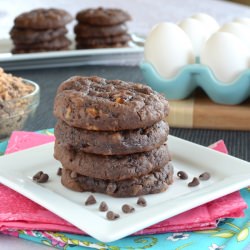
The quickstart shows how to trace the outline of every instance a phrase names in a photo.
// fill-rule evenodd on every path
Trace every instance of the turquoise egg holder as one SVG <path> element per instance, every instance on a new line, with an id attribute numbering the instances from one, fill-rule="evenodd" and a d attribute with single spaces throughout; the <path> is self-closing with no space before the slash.
<path id="1" fill-rule="evenodd" d="M 202 88 L 213 102 L 220 104 L 233 105 L 239 104 L 245 100 L 250 96 L 250 70 L 246 70 L 234 81 L 230 83 L 223 83 L 218 80 L 210 69 L 209 67 L 197 63 L 184 66 L 176 76 L 170 79 L 166 79 L 159 75 L 153 65 L 145 61 L 143 61 L 140 65 L 141 70 L 144 78 L 147 84 L 155 90 L 159 92 L 164 94 L 168 99 L 176 99 L 174 100 L 184 99 L 191 95 L 192 92 L 198 87 Z"/>

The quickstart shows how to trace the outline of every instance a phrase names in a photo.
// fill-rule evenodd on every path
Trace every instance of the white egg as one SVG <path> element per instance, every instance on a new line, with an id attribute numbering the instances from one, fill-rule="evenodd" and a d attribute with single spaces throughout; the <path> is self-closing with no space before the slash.
<path id="1" fill-rule="evenodd" d="M 147 38 L 145 43 L 144 52 L 145 60 L 150 63 L 155 67 L 159 74 L 165 78 L 171 78 L 175 76 L 180 70 L 184 66 L 188 64 L 192 64 L 195 62 L 195 58 L 191 42 L 186 34 L 178 25 L 171 23 L 161 23 L 153 27 Z"/>
<path id="2" fill-rule="evenodd" d="M 248 49 L 245 44 L 241 42 L 239 38 L 232 34 L 225 32 L 217 32 L 211 36 L 207 41 L 204 47 L 201 52 L 200 60 L 201 64 L 207 65 L 212 71 L 217 79 L 225 83 L 229 83 L 235 80 L 242 72 L 248 68 Z"/>
<path id="3" fill-rule="evenodd" d="M 250 18 L 244 17 L 237 17 L 239 18 L 235 18 L 234 21 L 235 22 L 237 22 L 250 26 Z"/>
<path id="4" fill-rule="evenodd" d="M 215 19 L 211 16 L 207 14 L 203 13 L 197 13 L 191 16 L 191 17 L 200 21 L 203 22 L 207 29 L 207 33 L 208 32 L 210 36 L 214 33 L 219 29 L 219 25 Z"/>
<path id="5" fill-rule="evenodd" d="M 201 49 L 204 45 L 209 36 L 209 34 L 206 29 L 204 23 L 196 19 L 192 18 L 188 18 L 182 21 L 178 24 L 181 29 L 187 34 L 191 41 L 193 46 L 194 51 L 196 56 L 199 56 L 200 54 Z"/>
<path id="6" fill-rule="evenodd" d="M 233 22 L 229 23 L 227 23 L 222 26 L 219 30 L 221 32 L 228 32 L 238 37 L 248 48 L 249 50 L 250 48 L 250 26 L 248 29 L 248 26 L 241 23 Z"/>

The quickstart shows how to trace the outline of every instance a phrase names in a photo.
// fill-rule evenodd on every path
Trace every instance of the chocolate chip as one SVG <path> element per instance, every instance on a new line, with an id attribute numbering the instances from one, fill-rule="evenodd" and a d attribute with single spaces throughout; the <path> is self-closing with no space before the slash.
<path id="1" fill-rule="evenodd" d="M 108 206 L 107 206 L 106 202 L 102 201 L 99 207 L 99 211 L 100 211 L 104 212 L 108 210 Z"/>
<path id="2" fill-rule="evenodd" d="M 60 166 L 57 171 L 57 175 L 60 176 L 62 175 L 62 168 Z"/>
<path id="3" fill-rule="evenodd" d="M 44 173 L 43 173 L 39 179 L 36 181 L 39 183 L 46 183 L 47 182 L 49 178 L 48 174 Z"/>
<path id="4" fill-rule="evenodd" d="M 199 178 L 194 177 L 192 181 L 188 183 L 188 187 L 194 187 L 199 185 L 200 183 L 198 179 Z"/>
<path id="5" fill-rule="evenodd" d="M 125 213 L 131 213 L 135 211 L 135 209 L 131 206 L 127 204 L 124 204 L 122 207 L 122 211 Z"/>
<path id="6" fill-rule="evenodd" d="M 147 206 L 147 202 L 146 201 L 143 197 L 139 197 L 137 201 L 137 203 L 139 206 L 143 206 L 143 207 Z"/>
<path id="7" fill-rule="evenodd" d="M 44 173 L 42 172 L 44 171 L 40 171 L 38 172 L 33 176 L 33 180 L 38 183 L 45 183 L 47 182 L 49 178 L 48 174 Z"/>
<path id="8" fill-rule="evenodd" d="M 37 172 L 33 177 L 34 182 L 35 181 L 40 178 L 43 173 L 43 171 L 41 171 Z"/>
<path id="9" fill-rule="evenodd" d="M 186 172 L 182 171 L 178 171 L 177 174 L 177 175 L 180 179 L 184 180 L 188 179 L 188 176 Z"/>
<path id="10" fill-rule="evenodd" d="M 210 173 L 206 172 L 205 172 L 201 174 L 200 173 L 199 178 L 201 180 L 209 180 L 211 176 Z"/>
<path id="11" fill-rule="evenodd" d="M 73 179 L 77 178 L 77 172 L 73 171 L 70 173 L 70 177 Z"/>
<path id="12" fill-rule="evenodd" d="M 110 220 L 115 220 L 119 218 L 120 217 L 119 214 L 117 214 L 112 211 L 108 211 L 106 215 L 107 219 Z"/>
<path id="13" fill-rule="evenodd" d="M 86 207 L 88 205 L 92 205 L 96 203 L 96 200 L 94 196 L 92 195 L 90 195 L 85 202 Z"/>

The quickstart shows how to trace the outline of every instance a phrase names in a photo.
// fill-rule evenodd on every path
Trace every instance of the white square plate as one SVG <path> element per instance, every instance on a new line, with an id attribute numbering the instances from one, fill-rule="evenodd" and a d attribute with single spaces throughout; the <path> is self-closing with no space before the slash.
<path id="1" fill-rule="evenodd" d="M 173 159 L 173 164 L 175 169 L 175 173 L 180 170 L 186 171 L 189 175 L 189 179 L 184 181 L 175 177 L 174 183 L 165 193 L 144 196 L 148 205 L 145 207 L 140 207 L 136 204 L 137 198 L 114 198 L 106 195 L 95 193 L 97 204 L 85 207 L 84 202 L 89 195 L 89 192 L 79 193 L 71 191 L 62 186 L 60 182 L 60 177 L 56 175 L 57 170 L 60 165 L 53 157 L 53 143 L 46 144 L 41 146 L 11 154 L 0 157 L 0 182 L 22 194 L 53 212 L 100 241 L 107 242 L 114 241 L 168 218 L 188 210 L 202 204 L 240 189 L 250 184 L 250 163 L 196 144 L 177 138 L 173 136 L 169 136 L 168 143 Z M 120 218 L 114 221 L 110 221 L 105 218 L 106 213 L 99 212 L 98 208 L 101 201 L 106 201 L 111 210 L 120 214 Z M 207 181 L 202 181 L 199 186 L 190 188 L 186 184 L 191 181 L 194 176 L 198 176 L 205 171 L 211 172 L 211 179 Z M 32 181 L 32 175 L 41 170 L 49 174 L 50 178 L 49 182 L 42 184 L 37 184 Z M 135 212 L 131 214 L 124 214 L 121 210 L 121 206 L 126 203 L 135 207 Z"/>

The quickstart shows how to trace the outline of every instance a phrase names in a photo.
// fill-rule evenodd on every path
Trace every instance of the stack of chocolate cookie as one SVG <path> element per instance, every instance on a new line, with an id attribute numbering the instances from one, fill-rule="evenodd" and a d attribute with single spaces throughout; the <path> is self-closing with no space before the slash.
<path id="1" fill-rule="evenodd" d="M 55 144 L 54 157 L 61 162 L 63 167 L 61 180 L 63 185 L 75 191 L 88 191 L 104 193 L 118 197 L 129 197 L 162 192 L 173 182 L 173 168 L 170 162 L 170 157 L 166 143 L 169 129 L 168 125 L 164 120 L 169 110 L 168 103 L 166 99 L 146 85 L 125 82 L 120 80 L 108 80 L 98 77 L 85 77 L 75 76 L 62 83 L 58 89 L 54 105 L 54 114 L 58 119 L 55 129 L 56 140 Z"/>
<path id="2" fill-rule="evenodd" d="M 126 12 L 122 10 L 118 9 L 110 9 L 98 8 L 96 9 L 89 9 L 83 10 L 77 13 L 76 18 L 78 22 L 74 29 L 76 36 L 76 48 L 79 49 L 97 48 L 118 47 L 127 47 L 129 42 L 131 38 L 127 31 L 128 31 L 127 27 L 126 22 L 131 19 L 130 15 Z"/>
<path id="3" fill-rule="evenodd" d="M 68 50 L 70 42 L 66 37 L 67 30 L 65 26 L 72 20 L 72 16 L 67 12 L 63 10 L 59 9 L 52 9 L 36 9 L 29 12 L 22 13 L 22 14 L 15 18 L 13 27 L 10 32 L 10 35 L 13 41 L 14 47 L 12 50 L 12 53 L 25 53 L 40 52 L 62 50 Z"/>

